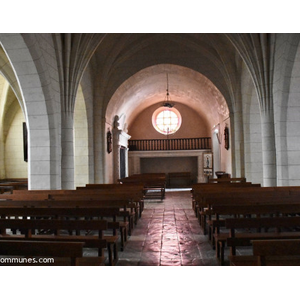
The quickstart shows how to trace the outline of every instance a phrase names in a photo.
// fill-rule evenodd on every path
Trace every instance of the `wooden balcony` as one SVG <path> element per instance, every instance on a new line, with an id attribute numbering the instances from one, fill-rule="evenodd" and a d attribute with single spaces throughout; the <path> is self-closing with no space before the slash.
<path id="1" fill-rule="evenodd" d="M 165 151 L 174 150 L 200 150 L 211 149 L 211 137 L 204 137 L 202 138 L 192 138 L 170 139 L 157 139 L 133 140 L 129 140 L 129 151 L 162 151 L 167 150 Z"/>

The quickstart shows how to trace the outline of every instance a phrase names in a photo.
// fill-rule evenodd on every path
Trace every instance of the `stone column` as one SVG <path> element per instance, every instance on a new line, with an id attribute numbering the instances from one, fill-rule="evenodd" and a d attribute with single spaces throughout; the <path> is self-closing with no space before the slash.
<path id="1" fill-rule="evenodd" d="M 206 182 L 206 180 L 204 176 L 203 167 L 203 155 L 201 152 L 201 155 L 198 155 L 198 169 L 197 167 L 198 171 L 197 178 L 197 183 L 201 183 Z"/>
<path id="2" fill-rule="evenodd" d="M 243 115 L 240 101 L 237 101 L 236 108 L 236 112 L 235 110 L 233 121 L 235 126 L 231 126 L 231 132 L 233 135 L 231 140 L 233 142 L 231 146 L 232 146 L 234 150 L 232 152 L 233 168 L 232 177 L 245 177 L 245 165 L 244 154 L 245 150 L 244 145 L 244 132 Z"/>
<path id="3" fill-rule="evenodd" d="M 129 169 L 128 154 L 129 149 L 127 146 L 126 151 L 126 156 L 125 154 L 126 164 L 125 177 L 128 177 L 129 173 Z"/>
<path id="4" fill-rule="evenodd" d="M 263 186 L 276 186 L 277 184 L 276 158 L 275 137 L 275 130 L 274 121 L 273 110 L 269 110 L 267 111 L 261 111 L 261 117 L 262 139 L 262 145 L 263 167 Z"/>
<path id="5" fill-rule="evenodd" d="M 113 135 L 113 174 L 114 182 L 118 182 L 117 181 L 120 177 L 120 150 L 121 146 L 125 147 L 126 149 L 126 153 L 125 157 L 126 161 L 126 166 L 125 175 L 128 176 L 128 140 L 132 137 L 119 128 L 119 117 L 115 115 L 114 126 L 114 127 L 112 131 Z"/>
<path id="6" fill-rule="evenodd" d="M 62 171 L 61 178 L 62 176 L 62 189 L 74 189 L 74 153 L 73 130 L 73 114 L 66 112 L 62 116 L 62 140 L 61 144 L 62 150 L 62 155 L 61 159 L 62 163 L 61 165 Z"/>
<path id="7" fill-rule="evenodd" d="M 113 175 L 114 183 L 117 183 L 117 181 L 120 177 L 120 150 L 119 137 L 122 131 L 116 128 L 115 128 L 112 130 L 113 134 Z"/>

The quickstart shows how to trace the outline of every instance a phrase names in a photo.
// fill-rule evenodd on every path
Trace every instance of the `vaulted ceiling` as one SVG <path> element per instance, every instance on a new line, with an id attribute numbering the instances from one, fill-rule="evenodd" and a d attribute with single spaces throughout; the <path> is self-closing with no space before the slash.
<path id="1" fill-rule="evenodd" d="M 102 40 L 97 49 L 91 62 L 97 69 L 97 78 L 105 88 L 103 92 L 107 107 L 106 118 L 111 119 L 116 114 L 126 114 L 128 124 L 134 119 L 137 114 L 147 107 L 164 100 L 166 93 L 166 73 L 169 78 L 169 90 L 171 98 L 174 102 L 180 102 L 188 105 L 211 123 L 218 121 L 218 113 L 225 116 L 231 110 L 234 97 L 234 91 L 237 80 L 237 66 L 241 60 L 231 42 L 225 34 L 108 34 Z"/>

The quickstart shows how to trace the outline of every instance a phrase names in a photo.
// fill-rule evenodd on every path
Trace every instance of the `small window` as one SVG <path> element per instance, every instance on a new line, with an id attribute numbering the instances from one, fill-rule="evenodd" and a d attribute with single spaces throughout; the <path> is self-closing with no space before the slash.
<path id="1" fill-rule="evenodd" d="M 166 135 L 175 133 L 180 127 L 181 125 L 181 116 L 178 110 L 173 107 L 171 108 L 163 107 L 159 107 L 153 114 L 152 119 L 152 123 L 155 129 L 159 132 Z"/>

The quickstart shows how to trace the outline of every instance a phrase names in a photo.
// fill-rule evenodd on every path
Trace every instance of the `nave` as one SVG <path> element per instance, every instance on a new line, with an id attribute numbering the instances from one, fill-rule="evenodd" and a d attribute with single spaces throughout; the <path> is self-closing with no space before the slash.
<path id="1" fill-rule="evenodd" d="M 145 200 L 145 207 L 141 218 L 133 230 L 131 235 L 123 252 L 119 252 L 119 257 L 118 266 L 214 266 L 219 265 L 215 252 L 208 240 L 207 235 L 204 235 L 193 210 L 190 190 L 167 190 L 164 201 L 150 200 Z"/>

